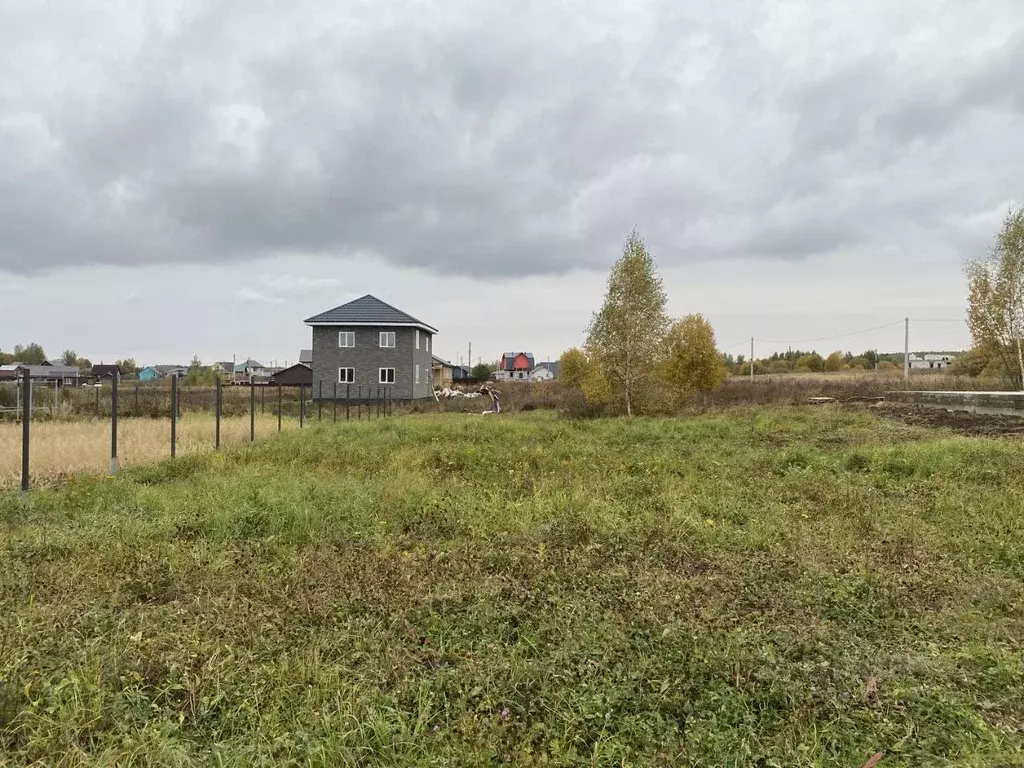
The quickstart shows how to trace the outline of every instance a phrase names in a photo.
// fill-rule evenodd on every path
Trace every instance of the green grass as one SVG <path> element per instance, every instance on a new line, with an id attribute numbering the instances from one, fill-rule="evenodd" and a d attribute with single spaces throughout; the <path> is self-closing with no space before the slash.
<path id="1" fill-rule="evenodd" d="M 750 408 L 686 419 L 568 421 L 546 413 L 518 417 L 424 416 L 306 430 L 229 454 L 196 456 L 36 493 L 24 509 L 13 495 L 0 496 L 0 753 L 10 764 L 226 766 L 520 765 L 859 766 L 879 749 L 887 754 L 881 766 L 1024 766 L 1024 444 L 924 431 L 845 409 Z"/>

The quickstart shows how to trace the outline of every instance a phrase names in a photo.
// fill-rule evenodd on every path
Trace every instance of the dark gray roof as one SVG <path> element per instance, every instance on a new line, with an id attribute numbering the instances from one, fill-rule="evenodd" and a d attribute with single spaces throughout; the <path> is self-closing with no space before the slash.
<path id="1" fill-rule="evenodd" d="M 553 376 L 557 377 L 559 370 L 559 361 L 557 360 L 546 362 L 541 362 L 537 363 L 536 368 L 547 368 L 551 372 Z"/>
<path id="2" fill-rule="evenodd" d="M 309 364 L 312 363 L 313 353 L 311 349 L 301 349 L 299 355 L 299 363 Z"/>
<path id="3" fill-rule="evenodd" d="M 434 332 L 434 328 L 412 316 L 370 295 L 367 295 L 348 303 L 306 319 L 304 323 L 313 324 L 338 325 L 396 325 L 419 326 Z"/>

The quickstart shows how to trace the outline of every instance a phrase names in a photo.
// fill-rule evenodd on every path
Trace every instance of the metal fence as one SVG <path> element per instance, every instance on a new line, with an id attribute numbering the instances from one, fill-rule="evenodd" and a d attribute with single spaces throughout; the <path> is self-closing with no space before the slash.
<path id="1" fill-rule="evenodd" d="M 268 410 L 277 417 L 277 432 L 282 431 L 286 410 L 291 410 L 288 418 L 297 418 L 300 429 L 315 416 L 317 421 L 329 420 L 333 422 L 388 417 L 395 413 L 391 387 L 355 387 L 335 384 L 326 398 L 322 382 L 314 399 L 310 386 L 265 385 L 253 383 L 242 386 L 224 386 L 218 382 L 214 387 L 201 389 L 202 398 L 195 398 L 188 408 L 188 412 L 212 412 L 215 416 L 214 450 L 221 450 L 221 423 L 227 409 L 237 416 L 241 400 L 249 420 L 249 444 L 256 441 L 256 413 L 266 414 Z M 187 391 L 179 385 L 178 377 L 171 377 L 165 398 L 158 387 L 127 387 L 115 377 L 106 387 L 94 386 L 95 395 L 89 394 L 88 414 L 95 398 L 94 418 L 110 418 L 110 474 L 118 472 L 118 425 L 121 418 L 157 416 L 168 420 L 168 456 L 176 458 L 178 421 L 182 418 Z M 30 488 L 31 425 L 34 419 L 62 415 L 81 415 L 81 394 L 71 393 L 78 403 L 69 410 L 58 388 L 50 396 L 48 387 L 43 387 L 45 400 L 40 402 L 36 395 L 39 385 L 31 380 L 27 368 L 17 383 L 15 407 L 0 407 L 0 417 L 18 419 L 22 425 L 22 454 L 21 495 L 26 498 Z M 143 391 L 150 402 L 144 404 Z M 206 394 L 212 394 L 208 407 Z M 294 409 L 285 408 L 291 404 L 296 405 Z M 109 397 L 100 396 L 109 390 Z"/>

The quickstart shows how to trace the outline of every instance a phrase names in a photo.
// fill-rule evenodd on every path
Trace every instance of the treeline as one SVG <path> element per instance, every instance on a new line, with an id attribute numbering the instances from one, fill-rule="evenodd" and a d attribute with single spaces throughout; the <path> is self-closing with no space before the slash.
<path id="1" fill-rule="evenodd" d="M 754 374 L 813 373 L 864 370 L 890 370 L 903 367 L 903 355 L 893 353 L 879 354 L 874 350 L 867 350 L 858 355 L 848 351 L 838 350 L 824 356 L 815 351 L 795 350 L 791 349 L 784 352 L 776 352 L 766 358 L 754 360 Z M 750 361 L 743 355 L 724 354 L 723 359 L 730 372 L 735 375 L 750 375 Z"/>

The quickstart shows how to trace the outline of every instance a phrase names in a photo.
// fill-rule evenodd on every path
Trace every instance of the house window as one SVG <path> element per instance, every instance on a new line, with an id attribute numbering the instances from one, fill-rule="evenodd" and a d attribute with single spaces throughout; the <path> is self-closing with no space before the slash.
<path id="1" fill-rule="evenodd" d="M 379 383 L 384 384 L 393 384 L 395 381 L 395 368 L 379 368 Z"/>
<path id="2" fill-rule="evenodd" d="M 414 367 L 414 383 L 419 385 L 420 381 L 420 365 L 416 364 Z"/>
<path id="3" fill-rule="evenodd" d="M 429 334 L 425 334 L 425 347 L 426 351 L 430 352 L 430 338 Z"/>
<path id="4" fill-rule="evenodd" d="M 380 332 L 379 337 L 379 346 L 382 348 L 395 348 L 395 332 Z"/>
<path id="5" fill-rule="evenodd" d="M 348 367 L 350 368 L 339 368 L 338 382 L 344 384 L 349 384 L 354 383 L 354 368 Z"/>
<path id="6" fill-rule="evenodd" d="M 420 348 L 420 333 L 418 329 L 415 329 L 415 347 L 418 351 Z"/>
<path id="7" fill-rule="evenodd" d="M 338 344 L 339 348 L 351 348 L 355 347 L 355 333 L 343 331 L 339 333 L 339 342 Z"/>

